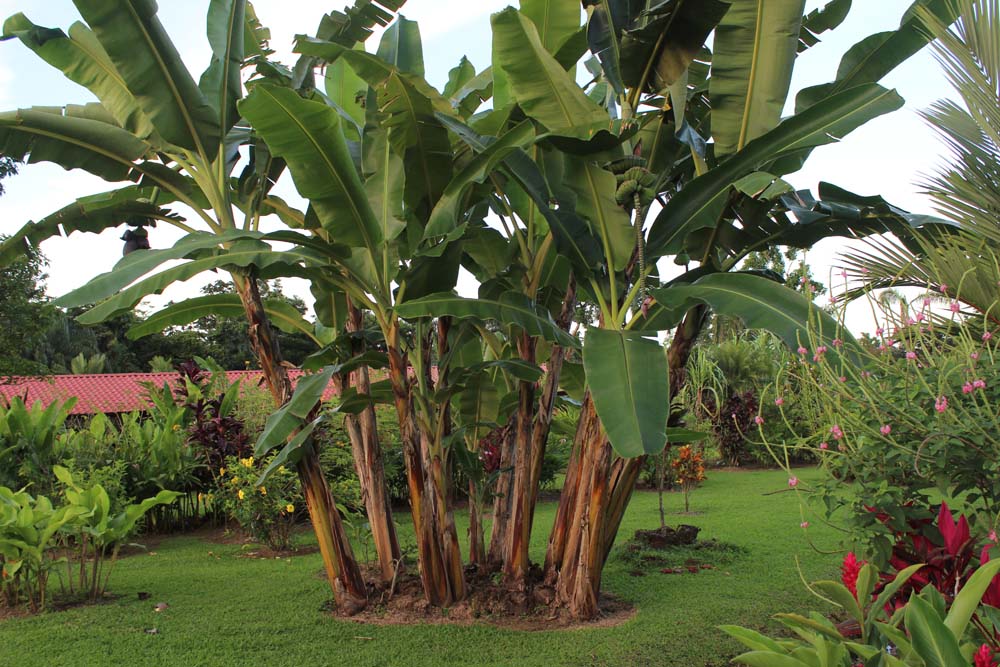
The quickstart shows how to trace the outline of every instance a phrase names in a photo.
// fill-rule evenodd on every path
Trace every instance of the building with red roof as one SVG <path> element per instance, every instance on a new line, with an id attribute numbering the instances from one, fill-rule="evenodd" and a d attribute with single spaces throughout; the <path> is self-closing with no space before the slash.
<path id="1" fill-rule="evenodd" d="M 112 414 L 147 410 L 150 404 L 146 397 L 146 384 L 151 383 L 158 388 L 166 384 L 173 385 L 179 376 L 176 372 L 138 373 L 59 375 L 39 377 L 18 377 L 0 378 L 0 403 L 6 403 L 15 397 L 21 397 L 28 406 L 39 400 L 45 407 L 55 401 L 65 401 L 74 396 L 78 400 L 71 410 L 70 415 Z M 263 374 L 258 370 L 225 371 L 229 384 L 239 381 L 245 386 L 263 385 Z M 293 385 L 305 374 L 301 369 L 289 369 L 289 375 Z M 337 396 L 332 382 L 323 394 L 323 400 L 329 400 Z"/>

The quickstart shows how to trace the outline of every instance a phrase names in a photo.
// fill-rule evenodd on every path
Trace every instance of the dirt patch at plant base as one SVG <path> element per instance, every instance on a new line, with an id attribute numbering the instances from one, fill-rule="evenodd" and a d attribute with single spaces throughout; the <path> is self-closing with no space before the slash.
<path id="1" fill-rule="evenodd" d="M 741 546 L 713 540 L 698 540 L 699 527 L 680 525 L 676 529 L 668 527 L 636 531 L 634 538 L 622 546 L 618 556 L 629 566 L 628 573 L 634 577 L 659 574 L 696 574 L 704 570 L 723 570 L 727 575 L 726 568 L 747 551 Z"/>
<path id="2" fill-rule="evenodd" d="M 652 530 L 636 530 L 633 541 L 646 547 L 656 549 L 665 549 L 671 547 L 694 544 L 701 529 L 697 526 L 682 524 L 675 528 L 667 526 Z"/>
<path id="3" fill-rule="evenodd" d="M 389 596 L 387 590 L 376 588 L 371 592 L 368 608 L 350 617 L 334 612 L 337 617 L 363 624 L 384 625 L 446 624 L 461 625 L 488 625 L 501 628 L 524 631 L 540 631 L 585 628 L 614 627 L 635 617 L 636 609 L 631 604 L 611 594 L 602 594 L 599 603 L 600 615 L 596 620 L 583 622 L 570 618 L 566 612 L 553 606 L 554 590 L 540 583 L 529 586 L 527 591 L 516 590 L 494 580 L 494 576 L 479 573 L 470 568 L 465 575 L 469 593 L 466 599 L 448 608 L 434 607 L 426 601 L 419 577 L 415 575 L 403 575 L 397 582 L 395 593 Z M 535 571 L 533 581 L 540 581 L 540 572 Z"/>

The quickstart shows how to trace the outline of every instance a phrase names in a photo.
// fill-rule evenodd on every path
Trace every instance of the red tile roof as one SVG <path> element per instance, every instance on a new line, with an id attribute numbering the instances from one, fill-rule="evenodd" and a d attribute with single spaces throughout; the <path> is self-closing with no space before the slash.
<path id="1" fill-rule="evenodd" d="M 147 410 L 149 403 L 145 398 L 146 390 L 143 384 L 152 382 L 157 387 L 174 383 L 178 376 L 176 372 L 155 373 L 59 375 L 44 377 L 22 377 L 0 378 L 0 401 L 5 402 L 16 396 L 23 398 L 28 405 L 40 400 L 45 407 L 56 400 L 63 401 L 75 396 L 77 401 L 70 414 L 116 413 Z M 261 371 L 226 371 L 228 382 L 241 381 L 245 387 L 260 384 L 263 380 Z M 301 369 L 290 369 L 289 374 L 293 384 L 304 374 Z M 326 390 L 322 399 L 328 400 L 336 396 L 332 383 Z"/>

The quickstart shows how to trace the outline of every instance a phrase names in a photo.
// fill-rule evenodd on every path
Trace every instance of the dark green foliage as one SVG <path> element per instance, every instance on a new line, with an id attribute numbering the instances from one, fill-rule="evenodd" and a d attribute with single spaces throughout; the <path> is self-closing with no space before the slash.
<path id="1" fill-rule="evenodd" d="M 48 260 L 36 249 L 28 249 L 20 259 L 5 267 L 0 269 L 0 330 L 3 334 L 0 338 L 0 376 L 45 373 L 45 366 L 28 357 L 26 351 L 34 349 L 38 340 L 42 338 L 53 315 L 53 309 L 45 302 L 45 268 Z M 0 242 L 6 237 L 0 236 Z"/>

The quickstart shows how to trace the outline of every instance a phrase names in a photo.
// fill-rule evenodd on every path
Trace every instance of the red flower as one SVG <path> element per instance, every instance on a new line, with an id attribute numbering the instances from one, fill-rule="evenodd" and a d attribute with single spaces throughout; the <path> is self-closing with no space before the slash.
<path id="1" fill-rule="evenodd" d="M 844 558 L 842 566 L 842 582 L 857 600 L 857 581 L 861 568 L 865 565 L 865 561 L 859 561 L 853 552 L 849 552 Z"/>
<path id="2" fill-rule="evenodd" d="M 987 644 L 982 644 L 974 657 L 974 667 L 997 667 L 997 663 L 994 659 L 992 650 L 990 648 Z"/>

